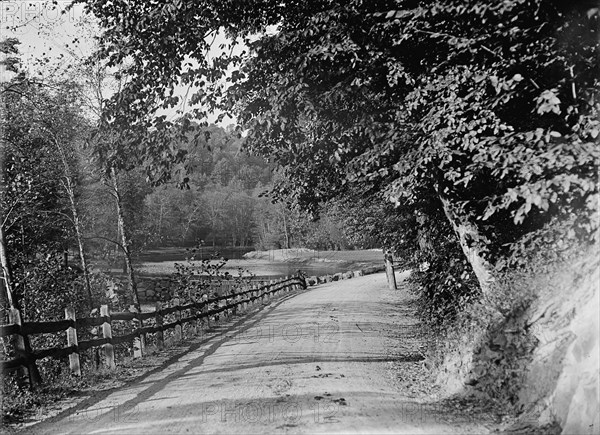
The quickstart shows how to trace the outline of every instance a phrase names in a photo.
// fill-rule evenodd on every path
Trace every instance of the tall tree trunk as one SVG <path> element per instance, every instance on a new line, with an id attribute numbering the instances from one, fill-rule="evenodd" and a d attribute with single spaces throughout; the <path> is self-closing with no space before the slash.
<path id="1" fill-rule="evenodd" d="M 158 227 L 157 230 L 159 241 L 163 242 L 162 241 L 162 223 L 163 219 L 164 203 L 162 199 L 161 200 L 161 201 L 159 213 Z"/>
<path id="2" fill-rule="evenodd" d="M 75 229 L 77 242 L 81 265 L 83 271 L 86 293 L 87 293 L 89 308 L 92 309 L 94 308 L 94 302 L 92 293 L 89 273 L 89 269 L 85 253 L 85 249 L 79 216 L 75 203 L 72 200 L 71 205 Z"/>
<path id="3" fill-rule="evenodd" d="M 283 215 L 282 213 L 284 230 L 285 244 L 285 248 L 288 249 L 289 249 L 290 246 L 289 241 L 288 227 L 287 226 L 286 216 L 285 209 Z"/>
<path id="4" fill-rule="evenodd" d="M 494 279 L 492 272 L 492 266 L 482 257 L 477 243 L 480 237 L 476 226 L 469 222 L 461 221 L 453 210 L 452 206 L 448 200 L 440 196 L 444 212 L 458 237 L 463 252 L 471 265 L 480 285 L 483 295 L 489 295 L 490 287 Z"/>
<path id="5" fill-rule="evenodd" d="M 19 309 L 19 303 L 18 299 L 14 293 L 14 290 L 12 282 L 12 273 L 8 259 L 8 255 L 6 246 L 6 242 L 4 230 L 4 226 L 0 222 L 0 264 L 2 269 L 3 275 L 4 288 L 6 292 L 8 301 L 11 308 Z"/>
<path id="6" fill-rule="evenodd" d="M 0 267 L 2 270 L 2 278 L 8 301 L 11 308 L 18 308 L 18 303 L 13 292 L 12 281 L 12 275 L 8 258 L 4 229 L 5 219 L 8 217 L 4 215 L 10 212 L 3 209 L 0 215 Z M 0 200 L 2 200 L 6 194 L 7 185 L 6 182 L 6 168 L 5 164 L 6 146 L 4 131 L 6 116 L 6 107 L 3 93 L 0 91 Z"/>
<path id="7" fill-rule="evenodd" d="M 189 231 L 191 227 L 191 224 L 194 222 L 196 213 L 200 210 L 200 205 L 196 205 L 189 215 L 185 224 L 183 233 L 182 234 L 182 244 L 185 245 L 186 238 Z M 162 206 L 161 209 L 162 211 Z M 161 215 L 162 217 L 162 212 Z"/>
<path id="8" fill-rule="evenodd" d="M 119 244 L 114 244 L 114 255 L 115 259 L 112 263 L 111 267 L 114 265 L 118 265 L 119 260 L 121 252 L 121 248 Z M 122 238 L 119 224 L 119 220 L 117 216 L 116 229 L 116 235 L 114 239 L 114 240 L 118 240 Z"/>
<path id="9" fill-rule="evenodd" d="M 88 300 L 89 309 L 93 309 L 94 304 L 89 275 L 89 270 L 85 253 L 84 239 L 79 215 L 76 203 L 74 190 L 71 177 L 68 172 L 65 177 L 65 187 L 69 200 L 78 247 L 78 249 L 81 265 L 83 271 L 85 287 Z M 63 160 L 63 164 L 65 165 L 65 171 L 68 171 L 67 162 Z"/>
<path id="10" fill-rule="evenodd" d="M 131 244 L 129 236 L 128 227 L 125 221 L 122 201 L 116 170 L 111 167 L 111 175 L 115 196 L 117 210 L 118 226 L 122 241 L 122 249 L 124 254 L 128 279 L 128 287 L 133 299 L 133 302 L 137 309 L 140 310 L 140 304 L 132 261 L 131 250 Z"/>
<path id="11" fill-rule="evenodd" d="M 69 200 L 78 247 L 79 255 L 84 276 L 85 287 L 88 300 L 89 309 L 93 309 L 93 298 L 92 294 L 88 268 L 85 253 L 81 223 L 77 207 L 75 196 L 75 189 L 73 183 L 73 178 L 71 168 L 65 150 L 57 138 L 53 135 L 53 141 L 59 153 L 63 167 L 65 182 L 64 186 Z"/>

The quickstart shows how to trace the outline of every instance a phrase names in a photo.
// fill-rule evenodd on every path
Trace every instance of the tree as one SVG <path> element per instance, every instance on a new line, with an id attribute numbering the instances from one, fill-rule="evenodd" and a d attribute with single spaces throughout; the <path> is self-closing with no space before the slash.
<path id="1" fill-rule="evenodd" d="M 2 145 L 2 194 L 0 198 L 2 211 L 1 230 L 2 260 L 9 303 L 13 308 L 23 308 L 27 319 L 32 317 L 37 309 L 38 315 L 52 315 L 49 302 L 40 310 L 39 302 L 34 304 L 34 309 L 27 304 L 39 283 L 32 276 L 37 268 L 43 268 L 61 279 L 71 280 L 66 261 L 52 265 L 52 258 L 58 254 L 61 259 L 74 237 L 85 267 L 77 198 L 77 177 L 78 165 L 75 156 L 75 150 L 80 139 L 79 130 L 85 123 L 78 115 L 77 100 L 70 99 L 64 87 L 71 85 L 62 82 L 43 83 L 32 80 L 25 74 L 20 74 L 8 82 L 2 84 L 2 96 L 8 110 L 3 118 Z M 89 304 L 92 298 L 88 277 L 84 270 L 84 284 Z M 51 270 L 60 266 L 63 270 Z M 46 289 L 54 288 L 54 283 Z"/>
<path id="2" fill-rule="evenodd" d="M 20 308 L 15 293 L 12 270 L 9 258 L 5 228 L 7 217 L 6 199 L 7 193 L 7 175 L 6 166 L 7 144 L 5 137 L 5 130 L 7 126 L 6 119 L 6 96 L 10 89 L 15 84 L 14 82 L 6 86 L 3 82 L 0 94 L 0 200 L 3 206 L 0 215 L 0 265 L 2 270 L 3 286 L 6 292 L 9 304 L 11 308 Z M 0 66 L 7 71 L 15 74 L 19 73 L 18 40 L 13 38 L 0 40 L 0 52 L 3 57 Z"/>
<path id="3" fill-rule="evenodd" d="M 128 279 L 128 287 L 135 306 L 139 309 L 140 305 L 133 263 L 133 240 L 131 215 L 134 209 L 143 206 L 143 200 L 137 200 L 137 207 L 127 207 L 127 203 L 131 204 L 133 197 L 125 198 L 122 178 L 127 178 L 139 170 L 145 173 L 147 181 L 154 186 L 168 182 L 186 155 L 186 150 L 176 145 L 188 142 L 190 132 L 194 127 L 187 118 L 183 118 L 174 123 L 166 120 L 165 116 L 146 118 L 145 114 L 151 111 L 151 105 L 140 104 L 135 95 L 122 91 L 128 84 L 127 78 L 122 69 L 113 74 L 118 87 L 111 99 L 96 101 L 95 110 L 99 117 L 92 133 L 90 142 L 102 175 L 111 187 L 117 214 L 118 233 L 121 241 L 118 245 L 123 253 Z M 102 80 L 108 74 L 100 74 L 97 81 L 92 80 L 93 88 L 102 89 Z M 184 186 L 188 181 L 187 177 L 181 177 L 180 182 Z M 98 58 L 92 57 L 89 61 L 102 63 Z M 102 93 L 98 92 L 97 96 L 102 97 Z M 136 193 L 141 193 L 139 188 Z"/>
<path id="4" fill-rule="evenodd" d="M 82 147 L 89 124 L 80 114 L 81 103 L 78 98 L 78 93 L 73 91 L 78 86 L 70 81 L 46 82 L 43 87 L 32 85 L 22 88 L 21 105 L 18 118 L 14 117 L 13 122 L 29 123 L 30 135 L 32 130 L 52 144 L 61 169 L 60 184 L 64 190 L 69 207 L 68 219 L 73 226 L 89 307 L 93 307 L 93 301 L 86 255 L 82 220 L 81 222 L 79 198 L 80 194 L 79 180 L 79 152 Z"/>
<path id="5" fill-rule="evenodd" d="M 245 246 L 249 240 L 252 231 L 254 200 L 244 191 L 242 183 L 239 179 L 233 178 L 230 182 L 227 187 L 228 196 L 225 205 L 224 224 L 226 232 L 230 234 L 232 246 Z"/>
<path id="6" fill-rule="evenodd" d="M 334 6 L 309 18 L 304 16 L 286 17 L 277 34 L 260 39 L 252 47 L 255 53 L 241 69 L 246 78 L 230 92 L 249 131 L 247 146 L 264 154 L 275 155 L 286 170 L 286 182 L 278 189 L 283 196 L 291 196 L 308 208 L 344 189 L 344 183 L 360 183 L 362 191 L 382 190 L 391 201 L 431 210 L 442 209 L 457 232 L 468 257 L 474 258 L 465 239 L 489 239 L 492 252 L 540 226 L 554 214 L 573 214 L 573 205 L 587 202 L 596 191 L 593 185 L 598 150 L 593 141 L 597 109 L 593 107 L 597 70 L 594 24 L 597 20 L 597 11 L 587 12 L 585 3 L 568 11 L 547 2 L 523 5 L 514 1 L 499 7 L 483 2 L 470 8 L 456 3 L 382 11 L 378 3 L 367 7 L 357 2 L 348 7 Z M 594 231 L 598 225 L 589 219 L 596 214 L 592 202 L 579 225 L 585 232 Z M 491 25 L 477 26 L 482 17 L 493 23 L 512 23 L 514 31 L 508 35 Z M 564 118 L 556 119 L 558 100 L 570 102 Z M 555 37 L 555 29 L 564 29 L 573 38 L 562 40 Z M 501 229 L 478 236 L 478 226 Z M 572 65 L 578 65 L 579 74 L 571 76 Z M 543 90 L 537 81 L 556 90 Z M 538 29 L 534 22 L 547 23 Z M 549 62 L 554 66 L 549 70 L 544 66 Z"/>
<path id="7" fill-rule="evenodd" d="M 598 8 L 589 2 L 524 1 L 489 2 L 435 1 L 425 4 L 408 1 L 267 3 L 251 2 L 235 7 L 214 2 L 174 2 L 160 8 L 140 2 L 117 3 L 108 15 L 103 1 L 87 1 L 88 9 L 100 17 L 105 28 L 103 54 L 115 62 L 134 54 L 130 70 L 137 88 L 156 83 L 162 84 L 143 97 L 158 98 L 171 93 L 178 81 L 201 87 L 195 100 L 209 106 L 234 111 L 247 134 L 246 146 L 255 153 L 274 159 L 285 174 L 274 193 L 314 212 L 333 196 L 387 197 L 420 228 L 411 243 L 419 249 L 438 244 L 449 247 L 438 254 L 441 266 L 445 257 L 470 262 L 484 292 L 488 290 L 493 265 L 506 267 L 523 245 L 544 243 L 539 234 L 554 228 L 576 244 L 598 239 L 598 208 L 597 193 L 599 113 Z M 247 56 L 232 52 L 208 59 L 209 37 L 221 29 L 235 41 L 244 40 L 250 51 Z M 447 280 L 441 269 L 430 270 L 424 282 L 430 291 Z M 459 294 L 471 283 L 454 277 L 450 288 Z M 248 37 L 276 24 L 278 30 L 249 41 Z M 187 59 L 193 59 L 197 66 L 181 67 Z M 228 73 L 229 88 L 222 85 Z M 444 223 L 436 228 L 434 223 L 441 218 Z"/>
<path id="8" fill-rule="evenodd" d="M 218 185 L 211 185 L 203 196 L 204 204 L 203 214 L 207 221 L 210 229 L 210 236 L 212 240 L 212 246 L 215 247 L 217 243 L 217 238 L 219 234 L 224 228 L 224 224 L 226 209 L 226 205 L 231 193 L 227 191 Z"/>

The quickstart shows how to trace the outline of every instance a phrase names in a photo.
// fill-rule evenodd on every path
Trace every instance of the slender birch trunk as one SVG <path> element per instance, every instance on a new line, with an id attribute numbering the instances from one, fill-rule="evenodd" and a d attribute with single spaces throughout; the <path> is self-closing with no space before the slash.
<path id="1" fill-rule="evenodd" d="M 63 166 L 63 170 L 65 175 L 65 182 L 64 186 L 68 197 L 78 246 L 79 255 L 84 276 L 85 287 L 88 300 L 88 305 L 91 310 L 94 306 L 89 275 L 89 271 L 86 258 L 83 234 L 81 227 L 81 223 L 75 197 L 75 191 L 70 167 L 65 153 L 58 140 L 54 139 L 55 144 L 59 152 Z"/>
<path id="2" fill-rule="evenodd" d="M 132 261 L 131 250 L 131 242 L 129 237 L 128 228 L 124 218 L 123 205 L 116 171 L 113 166 L 111 169 L 111 181 L 112 181 L 115 194 L 115 199 L 117 210 L 118 226 L 122 241 L 122 247 L 125 259 L 126 267 L 128 278 L 129 290 L 133 298 L 134 304 L 139 311 L 140 307 L 140 304 Z"/>

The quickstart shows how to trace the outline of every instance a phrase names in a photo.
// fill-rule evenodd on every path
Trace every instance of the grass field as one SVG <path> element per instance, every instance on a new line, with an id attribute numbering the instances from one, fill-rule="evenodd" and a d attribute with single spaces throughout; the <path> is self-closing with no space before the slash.
<path id="1" fill-rule="evenodd" d="M 142 262 L 183 261 L 190 255 L 190 251 L 188 249 L 181 247 L 166 247 L 147 250 L 138 255 L 139 261 Z M 242 256 L 253 249 L 251 248 L 242 248 L 238 247 L 234 248 L 228 247 L 202 247 L 197 249 L 195 256 L 199 259 L 210 258 L 216 252 L 227 258 L 238 259 L 244 258 Z"/>
<path id="2" fill-rule="evenodd" d="M 233 275 L 237 275 L 238 267 L 257 276 L 282 276 L 295 274 L 299 269 L 310 275 L 334 273 L 357 269 L 362 267 L 383 263 L 383 255 L 381 250 L 326 251 L 315 251 L 304 249 L 295 249 L 279 250 L 248 252 L 243 259 L 229 259 L 223 270 L 227 271 Z M 175 263 L 183 263 L 185 259 L 185 254 L 181 259 L 172 257 L 184 254 L 185 250 L 178 251 L 171 249 L 162 258 L 159 251 L 153 251 L 152 261 L 140 261 L 138 268 L 139 272 L 145 275 L 165 275 L 175 272 Z"/>
<path id="3" fill-rule="evenodd" d="M 360 262 L 379 262 L 383 260 L 383 254 L 380 249 L 374 250 L 356 250 L 334 251 L 317 251 L 303 248 L 293 249 L 283 249 L 263 251 L 252 251 L 243 256 L 248 259 L 258 259 L 274 261 L 283 261 L 302 262 L 310 261 L 317 262 L 324 261 L 345 262 L 349 263 Z"/>

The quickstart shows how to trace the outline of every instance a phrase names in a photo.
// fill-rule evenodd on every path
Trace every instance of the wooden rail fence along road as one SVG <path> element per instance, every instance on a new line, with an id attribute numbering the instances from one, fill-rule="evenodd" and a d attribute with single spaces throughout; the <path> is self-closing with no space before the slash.
<path id="1" fill-rule="evenodd" d="M 174 329 L 174 339 L 179 342 L 182 338 L 182 325 L 202 319 L 207 319 L 220 314 L 228 315 L 237 312 L 238 308 L 244 309 L 252 304 L 265 301 L 281 292 L 288 292 L 307 287 L 304 278 L 299 275 L 280 279 L 261 286 L 254 286 L 242 291 L 209 299 L 205 295 L 204 300 L 181 305 L 178 299 L 172 300 L 168 307 L 163 308 L 161 303 L 157 301 L 155 312 L 120 312 L 110 313 L 107 305 L 102 305 L 99 317 L 76 318 L 75 311 L 72 307 L 65 308 L 65 320 L 41 322 L 22 322 L 19 310 L 13 309 L 10 313 L 10 324 L 0 325 L 0 338 L 11 337 L 16 357 L 10 360 L 0 361 L 0 370 L 5 371 L 25 368 L 32 386 L 41 382 L 35 362 L 46 357 L 57 358 L 69 357 L 70 371 L 76 375 L 81 375 L 79 354 L 88 349 L 96 347 L 103 347 L 105 365 L 110 369 L 115 369 L 114 344 L 129 343 L 134 347 L 134 356 L 143 356 L 145 352 L 146 335 L 154 334 L 157 348 L 162 349 L 165 345 L 163 331 Z M 26 337 L 30 335 L 58 333 L 66 331 L 67 346 L 36 350 L 28 348 Z M 114 321 L 132 321 L 135 328 L 131 333 L 113 337 L 113 325 Z M 82 341 L 78 341 L 78 332 L 85 328 L 97 328 L 102 327 L 102 337 Z M 167 316 L 175 320 L 164 323 Z M 144 321 L 148 321 L 148 325 L 144 327 Z"/>

